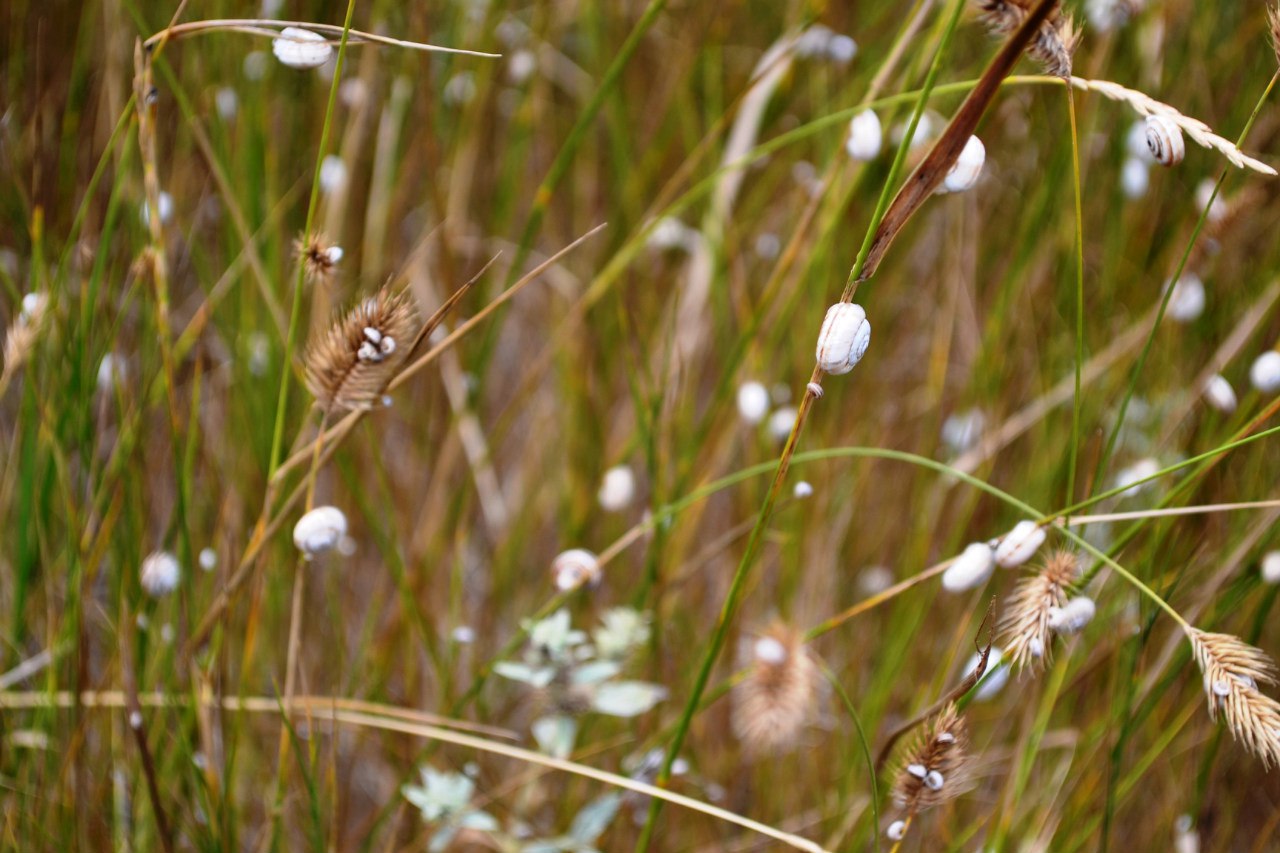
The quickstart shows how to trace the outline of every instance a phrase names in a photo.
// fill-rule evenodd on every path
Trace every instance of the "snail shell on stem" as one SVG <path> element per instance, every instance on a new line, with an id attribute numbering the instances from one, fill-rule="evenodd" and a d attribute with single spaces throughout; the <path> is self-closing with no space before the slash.
<path id="1" fill-rule="evenodd" d="M 1154 159 L 1163 166 L 1170 167 L 1176 165 L 1182 161 L 1185 155 L 1185 144 L 1181 130 L 1177 124 L 1166 116 L 1154 115 L 1147 117 L 1145 122 L 1147 146 Z"/>
<path id="2" fill-rule="evenodd" d="M 833 305 L 827 311 L 820 333 L 816 350 L 816 358 L 818 365 L 824 372 L 835 375 L 847 373 L 861 360 L 870 342 L 871 328 L 863 308 L 856 304 L 840 302 Z"/>

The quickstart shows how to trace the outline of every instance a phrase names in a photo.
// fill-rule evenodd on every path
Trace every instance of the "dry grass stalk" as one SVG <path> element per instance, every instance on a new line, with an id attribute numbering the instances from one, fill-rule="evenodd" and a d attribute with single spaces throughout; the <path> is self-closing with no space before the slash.
<path id="1" fill-rule="evenodd" d="M 1062 606 L 1067 602 L 1067 588 L 1078 578 L 1079 566 L 1076 555 L 1067 551 L 1058 551 L 1051 555 L 1040 572 L 1019 582 L 1002 618 L 999 629 L 1004 641 L 1006 653 L 1013 666 L 1039 668 L 1047 662 L 1051 650 L 1052 631 L 1050 624 L 1050 610 Z"/>
<path id="2" fill-rule="evenodd" d="M 745 679 L 734 689 L 732 723 L 734 732 L 749 753 L 756 755 L 786 751 L 797 743 L 805 727 L 814 717 L 818 704 L 820 680 L 818 668 L 804 644 L 800 633 L 777 622 L 750 644 L 750 669 Z"/>
<path id="3" fill-rule="evenodd" d="M 1246 168 L 1273 176 L 1278 173 L 1270 166 L 1244 154 L 1234 143 L 1212 132 L 1208 125 L 1197 119 L 1186 116 L 1173 107 L 1140 92 L 1109 81 L 1069 77 L 1069 83 L 1079 90 L 1095 92 L 1113 100 L 1127 104 L 1142 116 L 1163 116 L 1173 122 L 1188 136 L 1199 145 L 1219 152 L 1238 168 Z"/>
<path id="4" fill-rule="evenodd" d="M 909 816 L 938 805 L 967 791 L 971 785 L 971 758 L 967 749 L 967 727 L 955 704 L 951 702 L 935 719 L 931 726 L 904 751 L 894 774 L 893 795 L 896 802 Z"/>
<path id="5" fill-rule="evenodd" d="M 1056 3 L 1054 8 L 1040 25 L 1026 49 L 1051 75 L 1068 79 L 1071 75 L 1073 53 L 1079 41 L 1080 34 L 1070 16 L 1062 12 Z M 1016 31 L 1028 17 L 1034 5 L 1030 0 L 976 0 L 977 7 L 981 10 L 983 19 L 993 34 L 1003 36 Z"/>
<path id="6" fill-rule="evenodd" d="M 309 346 L 305 362 L 306 381 L 309 389 L 323 409 L 369 410 L 380 400 L 384 390 L 406 355 L 414 329 L 416 314 L 411 298 L 406 292 L 395 292 L 388 285 L 371 297 L 364 300 L 332 326 L 320 339 Z"/>
<path id="7" fill-rule="evenodd" d="M 1203 674 L 1204 689 L 1209 701 L 1210 716 L 1216 721 L 1221 712 L 1233 737 L 1261 759 L 1265 767 L 1280 765 L 1280 703 L 1258 690 L 1259 683 L 1276 684 L 1277 672 L 1274 662 L 1262 651 L 1231 635 L 1205 632 L 1191 627 L 1187 633 L 1196 660 Z"/>
<path id="8" fill-rule="evenodd" d="M 1280 5 L 1269 5 L 1267 12 L 1269 31 L 1272 45 L 1278 64 L 1280 64 Z"/>

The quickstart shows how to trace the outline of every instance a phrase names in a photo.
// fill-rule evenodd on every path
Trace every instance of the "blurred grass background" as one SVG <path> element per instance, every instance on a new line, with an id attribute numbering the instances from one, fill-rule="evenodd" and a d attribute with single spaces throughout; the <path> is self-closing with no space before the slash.
<path id="1" fill-rule="evenodd" d="M 50 294 L 49 325 L 0 404 L 0 672 L 48 651 L 50 662 L 6 691 L 117 690 L 130 667 L 143 691 L 273 697 L 282 690 L 295 550 L 284 532 L 273 537 L 210 650 L 187 668 L 180 649 L 242 554 L 263 501 L 281 369 L 294 275 L 294 250 L 317 157 L 339 157 L 346 178 L 322 194 L 318 228 L 346 251 L 334 281 L 306 289 L 304 334 L 391 278 L 411 290 L 425 314 L 501 252 L 459 311 L 469 317 L 521 272 L 598 224 L 609 223 L 360 425 L 318 477 L 317 498 L 348 513 L 357 551 L 310 567 L 299 691 L 447 713 L 528 618 L 554 595 L 548 564 L 570 546 L 601 551 L 644 517 L 715 479 L 778 456 L 769 424 L 745 424 L 734 405 L 740 384 L 761 381 L 783 408 L 802 393 L 823 311 L 839 295 L 893 156 L 857 164 L 846 155 L 847 120 L 883 69 L 880 98 L 919 89 L 951 3 L 668 2 L 645 31 L 549 196 L 525 259 L 519 247 L 541 184 L 646 8 L 640 3 L 359 2 L 352 26 L 400 38 L 504 54 L 493 60 L 352 44 L 342 74 L 329 151 L 319 150 L 331 69 L 303 72 L 279 65 L 267 39 L 221 32 L 172 41 L 156 63 L 159 185 L 173 200 L 164 230 L 174 334 L 198 319 L 175 373 L 176 432 L 164 389 L 154 290 L 138 261 L 148 243 L 132 90 L 134 41 L 167 25 L 173 3 L 8 1 L 1 8 L 0 314 L 12 321 L 26 292 Z M 875 446 L 953 462 L 964 450 L 941 439 L 947 418 L 979 409 L 987 438 L 1073 373 L 1076 334 L 1072 140 L 1063 86 L 1011 82 L 978 127 L 988 153 L 984 180 L 971 192 L 930 200 L 859 295 L 875 330 L 869 354 L 853 375 L 828 379 L 799 450 Z M 1042 677 L 1024 677 L 968 711 L 979 768 L 976 789 L 913 827 L 906 850 L 1170 850 L 1185 814 L 1203 851 L 1274 850 L 1280 783 L 1208 720 L 1198 673 L 1169 622 L 1104 572 L 1096 619 Z M 1248 389 L 1248 364 L 1278 338 L 1273 185 L 1196 146 L 1133 199 L 1120 186 L 1131 110 L 1079 92 L 1086 358 L 1105 357 L 1083 393 L 1077 493 L 1103 490 L 1123 468 L 1148 457 L 1164 466 L 1221 445 L 1271 401 Z M 422 850 L 431 831 L 397 793 L 430 747 L 406 736 L 316 724 L 278 772 L 278 716 L 149 709 L 145 726 L 179 849 Z M 776 617 L 807 628 L 1017 522 L 1018 513 L 957 480 L 891 459 L 836 459 L 795 465 L 815 493 L 775 515 L 738 626 L 751 632 Z M 568 598 L 580 624 L 624 603 L 653 612 L 653 639 L 635 674 L 666 685 L 672 699 L 635 721 L 592 723 L 578 744 L 581 761 L 611 769 L 670 733 L 741 552 L 744 536 L 724 537 L 755 515 L 768 483 L 759 475 L 692 505 L 609 562 L 601 588 Z M 5 709 L 0 791 L 6 849 L 161 850 L 141 765 L 122 709 Z M 1135 87 L 1235 138 L 1276 70 L 1262 5 L 1151 0 L 1123 27 L 1086 27 L 1074 73 Z M 871 850 L 870 786 L 855 734 L 837 703 L 791 755 L 748 760 L 732 736 L 724 699 L 695 718 L 679 789 L 843 850 Z M 989 599 L 1014 583 L 1004 571 L 985 590 L 952 597 L 926 582 L 814 642 L 852 699 L 873 744 L 956 682 Z M 1201 626 L 1280 648 L 1259 558 L 1275 543 L 1273 510 L 1149 521 L 1117 558 Z M 965 470 L 1045 511 L 1069 504 L 1070 395 Z M 1154 309 L 1197 223 L 1196 186 L 1227 169 L 1223 196 L 1239 208 L 1192 253 L 1208 305 L 1192 323 L 1161 323 L 1113 459 L 1092 479 Z M 601 787 L 566 775 L 520 785 L 525 766 L 439 747 L 428 761 L 457 769 L 474 760 L 487 809 L 552 835 Z M 856 57 L 797 57 L 744 132 L 771 149 L 753 160 L 726 209 L 728 144 L 760 57 L 788 33 L 818 23 L 857 41 Z M 1267 439 L 1237 450 L 1172 500 L 1182 505 L 1273 498 L 1278 455 Z M 667 808 L 653 843 L 657 850 L 753 850 L 760 841 L 703 816 Z M 267 17 L 341 24 L 345 4 L 189 4 L 182 18 Z M 493 679 L 461 715 L 525 733 L 535 712 L 525 691 Z M 940 84 L 976 79 L 995 45 L 968 13 L 944 62 Z M 1200 400 L 1200 374 L 1234 332 L 1243 335 L 1221 371 L 1241 393 L 1236 414 L 1219 414 Z M 162 547 L 177 554 L 185 572 L 176 596 L 153 602 L 138 587 L 141 558 Z M 623 462 L 636 472 L 638 496 L 624 511 L 604 512 L 595 497 L 605 470 Z M 1270 159 L 1280 112 L 1266 102 L 1243 149 Z M 1123 510 L 1156 505 L 1178 478 L 1172 475 L 1115 504 Z M 688 227 L 684 246 L 654 246 L 652 226 L 671 215 Z M 303 430 L 310 401 L 294 381 L 285 438 Z M 600 846 L 629 850 L 637 829 L 620 817 Z M 878 112 L 888 134 L 909 115 L 910 96 Z M 284 773 L 279 832 L 271 831 L 276 772 Z M 941 92 L 929 107 L 946 117 L 964 94 Z"/>

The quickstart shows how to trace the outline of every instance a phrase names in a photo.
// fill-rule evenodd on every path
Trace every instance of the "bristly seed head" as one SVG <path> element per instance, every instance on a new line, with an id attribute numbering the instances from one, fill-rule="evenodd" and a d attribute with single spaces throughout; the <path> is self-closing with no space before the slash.
<path id="1" fill-rule="evenodd" d="M 1072 71 L 1072 56 L 1079 42 L 1080 34 L 1070 16 L 1063 13 L 1059 7 L 1055 7 L 1041 25 L 1027 48 L 1027 52 L 1042 65 L 1047 73 L 1062 78 L 1070 78 Z M 994 35 L 1004 36 L 1017 30 L 1035 6 L 1033 0 L 975 0 L 975 4 L 981 12 L 984 21 Z"/>
<path id="2" fill-rule="evenodd" d="M 967 750 L 967 733 L 965 723 L 953 702 L 945 708 L 901 756 L 894 778 L 893 792 L 896 803 L 911 815 L 953 798 L 968 789 L 970 760 Z"/>
<path id="3" fill-rule="evenodd" d="M 295 251 L 303 265 L 307 280 L 312 282 L 327 281 L 333 277 L 337 265 L 345 255 L 341 246 L 329 245 L 324 234 L 318 234 L 308 239 L 301 237 L 294 242 Z"/>
<path id="4" fill-rule="evenodd" d="M 1001 620 L 1000 629 L 1007 655 L 1015 666 L 1038 668 L 1043 666 L 1048 660 L 1053 629 L 1055 608 L 1062 608 L 1067 604 L 1067 590 L 1078 576 L 1079 567 L 1076 555 L 1067 551 L 1058 551 L 1050 556 L 1040 572 L 1019 582 Z"/>
<path id="5" fill-rule="evenodd" d="M 411 341 L 416 321 L 416 314 L 409 294 L 385 287 L 374 296 L 364 300 L 332 326 L 319 340 L 312 343 L 306 357 L 307 386 L 323 408 L 368 409 L 380 404 L 384 387 L 393 376 L 406 351 L 398 342 Z"/>
<path id="6" fill-rule="evenodd" d="M 783 624 L 775 624 L 750 644 L 747 654 L 750 668 L 747 678 L 735 688 L 732 718 L 734 731 L 748 752 L 755 754 L 778 753 L 792 747 L 799 739 L 805 727 L 816 715 L 819 696 L 819 671 L 798 633 Z"/>
<path id="7" fill-rule="evenodd" d="M 1280 703 L 1258 690 L 1258 683 L 1276 684 L 1277 672 L 1274 662 L 1261 650 L 1231 635 L 1205 632 L 1189 627 L 1187 634 L 1196 660 L 1202 672 L 1204 689 L 1209 702 L 1210 717 L 1216 720 L 1221 713 L 1233 737 L 1261 759 L 1265 767 L 1280 765 Z"/>

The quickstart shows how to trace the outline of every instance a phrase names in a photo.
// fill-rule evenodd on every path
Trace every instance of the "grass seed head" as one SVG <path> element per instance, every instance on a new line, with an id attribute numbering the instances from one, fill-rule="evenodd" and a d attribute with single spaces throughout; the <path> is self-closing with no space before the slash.
<path id="1" fill-rule="evenodd" d="M 1192 628 L 1187 632 L 1194 656 L 1202 672 L 1204 689 L 1209 702 L 1210 717 L 1217 720 L 1220 713 L 1233 737 L 1261 759 L 1265 767 L 1280 765 L 1280 703 L 1259 691 L 1259 683 L 1276 684 L 1278 672 L 1273 661 L 1262 651 L 1231 635 L 1205 632 Z"/>
<path id="2" fill-rule="evenodd" d="M 819 670 L 797 631 L 777 622 L 750 644 L 747 656 L 750 667 L 747 677 L 734 689 L 732 722 L 734 731 L 749 753 L 758 755 L 784 752 L 797 743 L 805 727 L 816 716 L 819 694 Z"/>
<path id="3" fill-rule="evenodd" d="M 1072 72 L 1072 57 L 1079 41 L 1080 33 L 1070 16 L 1063 13 L 1060 8 L 1055 8 L 1041 25 L 1026 51 L 1042 65 L 1048 74 L 1068 79 Z M 975 0 L 977 8 L 981 11 L 983 20 L 994 35 L 1005 36 L 1017 30 L 1028 16 L 1034 5 L 1033 0 Z"/>
<path id="4" fill-rule="evenodd" d="M 307 386 L 322 407 L 342 409 L 370 409 L 381 401 L 383 390 L 405 357 L 415 329 L 416 313 L 411 298 L 406 292 L 395 292 L 388 286 L 358 304 L 309 346 L 305 362 Z"/>
<path id="5" fill-rule="evenodd" d="M 1055 620 L 1055 613 L 1067 604 L 1067 591 L 1078 575 L 1078 560 L 1072 552 L 1058 551 L 1049 557 L 1043 569 L 1035 575 L 1020 580 L 1001 620 L 1000 629 L 1007 655 L 1014 666 L 1040 668 L 1048 661 Z"/>
<path id="6" fill-rule="evenodd" d="M 954 703 L 950 703 L 900 756 L 894 776 L 893 793 L 896 804 L 912 815 L 945 802 L 967 791 L 971 785 L 971 757 L 968 752 L 967 728 Z"/>

